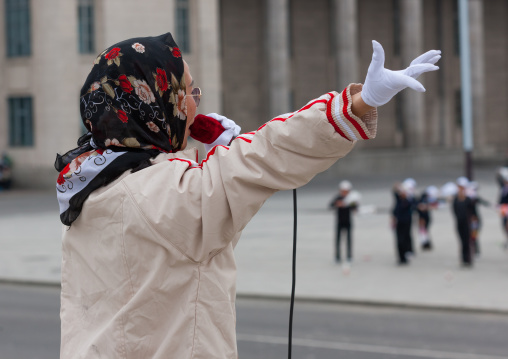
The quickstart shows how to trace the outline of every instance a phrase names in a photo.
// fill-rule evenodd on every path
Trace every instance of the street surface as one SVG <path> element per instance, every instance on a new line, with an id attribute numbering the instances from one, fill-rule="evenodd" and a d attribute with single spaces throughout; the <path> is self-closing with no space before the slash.
<path id="1" fill-rule="evenodd" d="M 449 206 L 445 205 L 433 212 L 430 231 L 434 244 L 434 250 L 422 253 L 417 242 L 416 224 L 413 231 L 416 254 L 408 267 L 396 266 L 394 233 L 390 226 L 390 209 L 393 204 L 392 186 L 394 182 L 403 180 L 407 174 L 357 176 L 349 179 L 362 196 L 360 210 L 353 218 L 353 265 L 347 273 L 333 261 L 335 213 L 327 208 L 336 193 L 338 182 L 343 179 L 324 174 L 298 190 L 298 235 L 296 296 L 301 299 L 323 299 L 343 303 L 376 304 L 438 309 L 463 309 L 508 313 L 508 287 L 506 283 L 508 272 L 508 251 L 502 249 L 505 238 L 501 229 L 499 216 L 494 206 L 481 208 L 482 224 L 480 235 L 481 255 L 476 259 L 472 269 L 460 268 L 459 247 L 454 220 Z M 15 190 L 0 193 L 0 279 L 21 282 L 58 284 L 61 277 L 61 238 L 62 230 L 54 191 L 31 191 Z M 235 252 L 238 270 L 237 293 L 241 295 L 252 295 L 267 298 L 288 298 L 290 294 L 293 217 L 291 190 L 275 194 L 269 199 L 244 230 Z M 480 195 L 493 204 L 498 200 L 499 188 L 495 180 L 495 168 L 476 169 L 475 175 L 480 184 Z M 452 169 L 415 176 L 419 192 L 428 185 L 442 186 L 445 182 L 455 180 L 459 173 Z"/>
<path id="2" fill-rule="evenodd" d="M 508 345 L 506 339 L 508 331 L 508 314 L 481 314 L 469 312 L 454 312 L 329 304 L 314 304 L 296 302 L 295 308 L 293 338 L 293 359 L 334 359 L 338 358 L 357 359 L 499 359 L 508 358 Z M 59 288 L 54 287 L 0 284 L 0 359 L 54 359 L 59 357 Z M 239 357 L 243 359 L 287 358 L 287 342 L 289 301 L 252 300 L 239 298 L 237 302 L 237 326 Z"/>

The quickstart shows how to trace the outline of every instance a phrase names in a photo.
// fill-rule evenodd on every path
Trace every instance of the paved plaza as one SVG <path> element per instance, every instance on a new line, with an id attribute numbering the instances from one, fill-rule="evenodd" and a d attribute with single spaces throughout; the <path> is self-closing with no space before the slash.
<path id="1" fill-rule="evenodd" d="M 343 179 L 323 174 L 298 191 L 298 230 L 296 294 L 299 299 L 435 308 L 480 310 L 508 313 L 508 287 L 506 283 L 508 275 L 508 254 L 502 247 L 504 239 L 498 214 L 494 208 L 480 207 L 483 225 L 480 235 L 481 253 L 471 270 L 459 267 L 459 247 L 450 208 L 446 205 L 433 212 L 431 233 L 435 247 L 431 252 L 417 251 L 409 266 L 396 266 L 394 234 L 390 227 L 389 214 L 393 202 L 391 190 L 394 181 L 405 179 L 404 175 L 358 176 L 348 178 L 362 195 L 361 208 L 354 218 L 354 260 L 349 271 L 334 262 L 334 211 L 327 210 L 329 203 L 336 192 L 338 182 Z M 15 190 L 0 193 L 0 280 L 58 284 L 60 279 L 61 248 L 60 243 L 61 230 L 55 193 L 51 191 L 30 191 Z M 275 194 L 247 226 L 236 249 L 238 272 L 237 295 L 288 298 L 291 290 L 291 266 L 293 226 L 292 191 Z M 483 198 L 495 204 L 498 197 L 498 187 L 494 180 L 494 167 L 475 170 L 475 177 L 481 185 L 480 193 Z M 440 186 L 461 174 L 450 171 L 438 174 L 415 175 L 419 190 L 431 185 Z M 413 232 L 416 238 L 416 227 Z"/>

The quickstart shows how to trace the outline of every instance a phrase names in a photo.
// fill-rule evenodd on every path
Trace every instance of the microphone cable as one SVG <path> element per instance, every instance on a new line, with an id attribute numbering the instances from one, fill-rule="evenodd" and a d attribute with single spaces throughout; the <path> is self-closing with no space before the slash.
<path id="1" fill-rule="evenodd" d="M 294 215 L 293 238 L 293 245 L 292 268 L 292 285 L 290 307 L 289 325 L 288 346 L 288 359 L 291 359 L 292 349 L 292 332 L 293 322 L 294 300 L 295 294 L 296 272 L 296 254 L 297 232 L 297 202 L 296 189 L 293 189 L 293 203 Z"/>

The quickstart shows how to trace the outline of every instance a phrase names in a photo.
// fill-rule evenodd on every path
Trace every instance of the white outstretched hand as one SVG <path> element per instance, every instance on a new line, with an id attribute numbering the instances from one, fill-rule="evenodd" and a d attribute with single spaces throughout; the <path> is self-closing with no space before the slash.
<path id="1" fill-rule="evenodd" d="M 369 106 L 376 107 L 383 105 L 390 101 L 392 97 L 405 88 L 409 87 L 419 92 L 423 92 L 426 90 L 421 83 L 416 80 L 422 73 L 440 69 L 435 64 L 441 57 L 441 50 L 431 50 L 419 56 L 412 61 L 409 67 L 403 70 L 395 71 L 389 70 L 384 68 L 385 56 L 383 47 L 377 41 L 373 40 L 373 54 L 371 63 L 369 67 L 361 95 L 364 102 Z"/>

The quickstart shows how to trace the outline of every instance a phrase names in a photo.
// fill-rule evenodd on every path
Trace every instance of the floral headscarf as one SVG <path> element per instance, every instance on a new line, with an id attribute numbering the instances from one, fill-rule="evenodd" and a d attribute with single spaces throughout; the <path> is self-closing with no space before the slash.
<path id="1" fill-rule="evenodd" d="M 187 115 L 186 100 L 186 86 L 184 78 L 184 67 L 180 50 L 169 33 L 160 36 L 129 39 L 116 44 L 105 50 L 95 59 L 93 67 L 81 90 L 80 103 L 81 116 L 88 133 L 78 140 L 78 147 L 61 156 L 57 155 L 55 167 L 60 173 L 57 182 L 57 193 L 60 206 L 60 215 L 62 223 L 69 225 L 79 216 L 83 203 L 94 190 L 111 182 L 127 170 L 135 168 L 162 152 L 175 152 L 180 149 L 184 139 Z"/>

